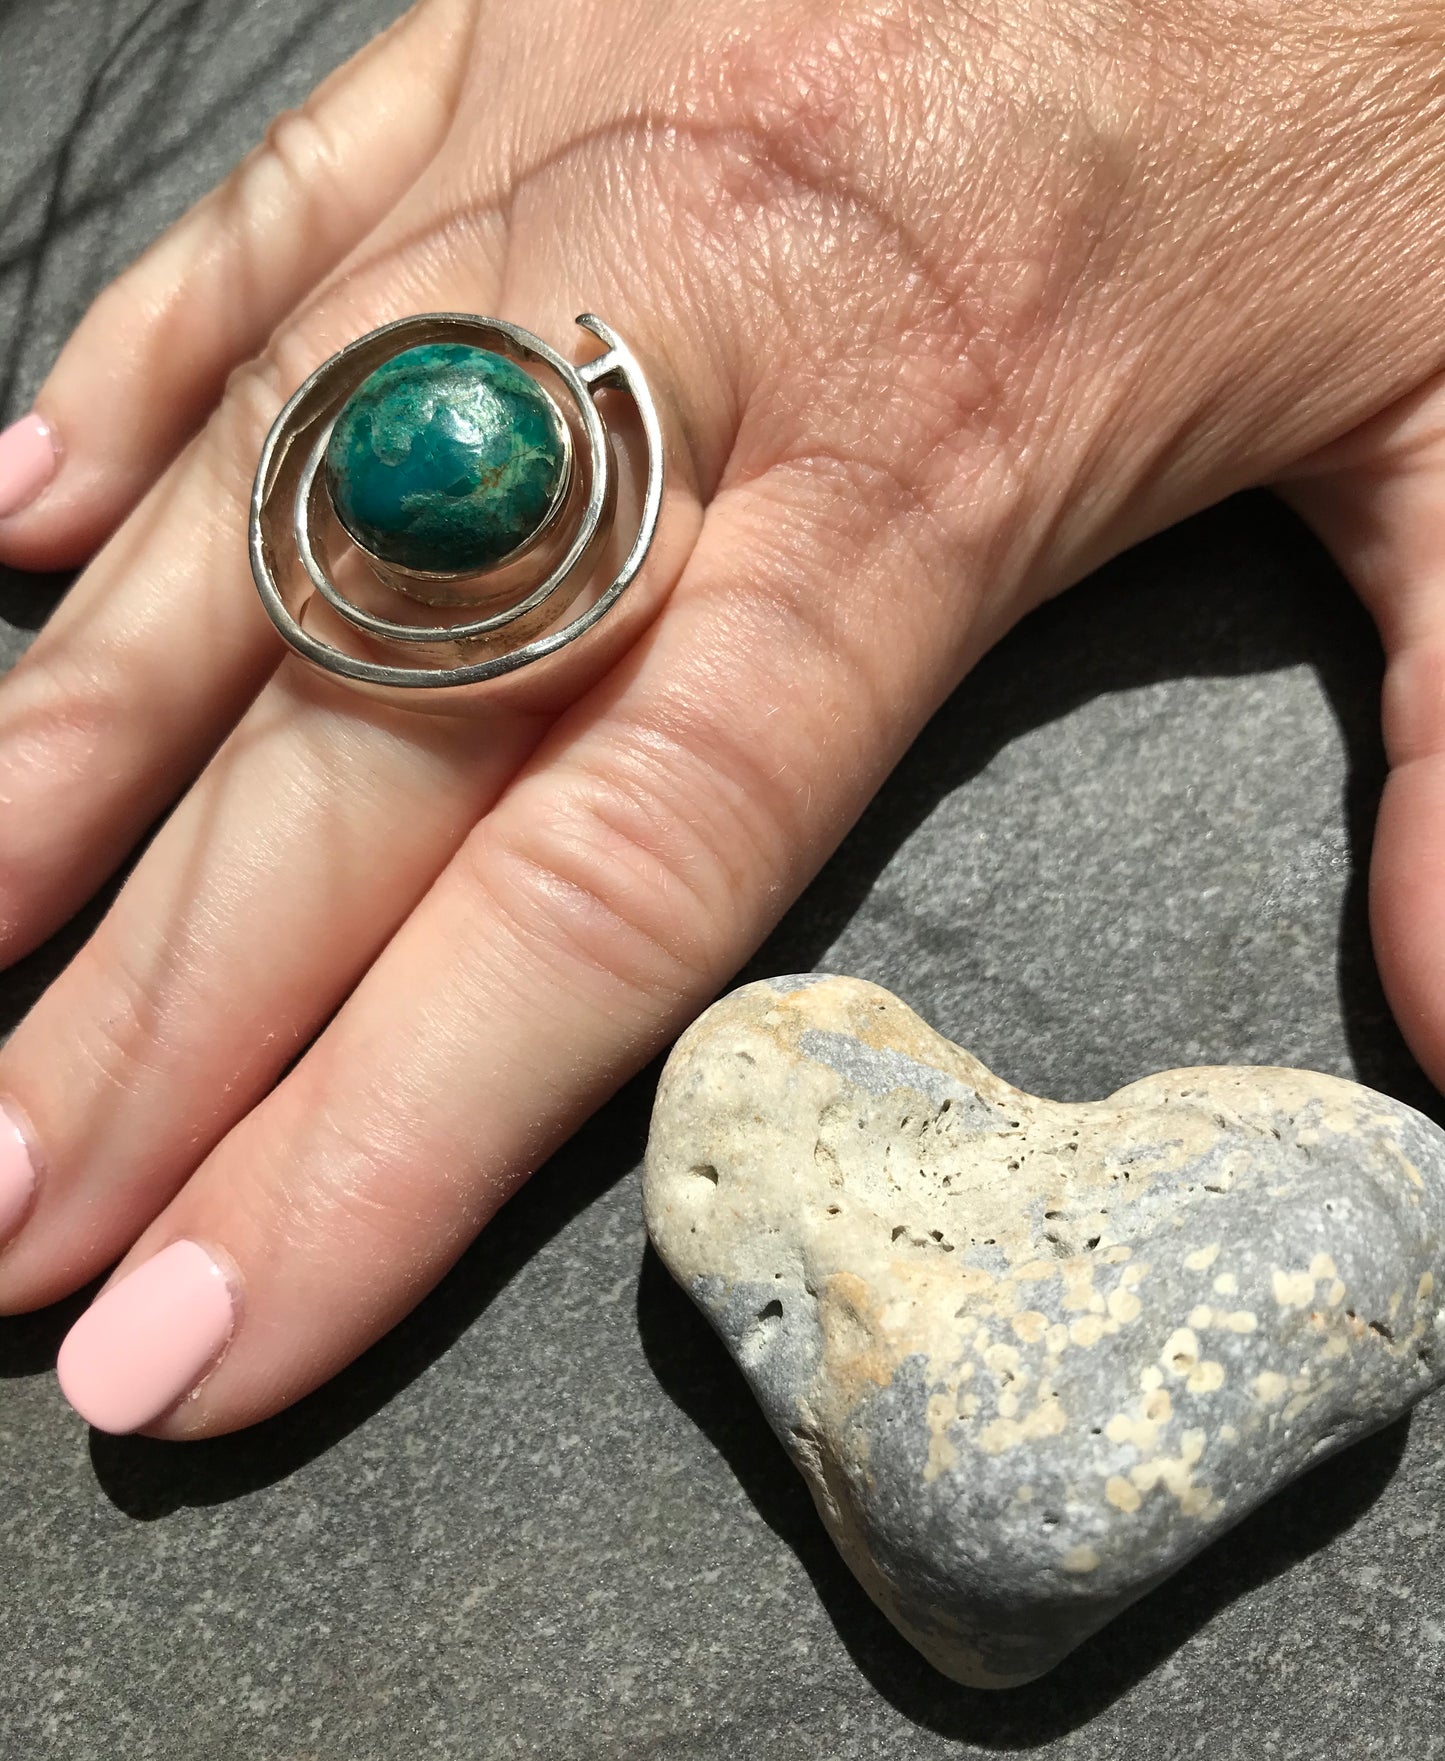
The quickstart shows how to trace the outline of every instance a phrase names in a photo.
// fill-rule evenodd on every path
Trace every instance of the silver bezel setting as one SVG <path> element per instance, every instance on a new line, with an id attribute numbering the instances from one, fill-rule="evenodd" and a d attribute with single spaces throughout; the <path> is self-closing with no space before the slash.
<path id="1" fill-rule="evenodd" d="M 257 589 L 270 619 L 294 652 L 323 672 L 358 685 L 412 691 L 476 686 L 517 671 L 578 641 L 615 606 L 641 568 L 655 534 L 663 491 L 663 436 L 647 383 L 631 351 L 600 318 L 582 313 L 575 322 L 603 343 L 604 353 L 576 367 L 533 333 L 505 321 L 460 313 L 431 313 L 398 320 L 358 338 L 320 366 L 285 405 L 263 445 L 250 503 L 250 556 Z M 566 479 L 539 530 L 491 569 L 473 574 L 434 574 L 383 563 L 355 543 L 332 510 L 323 466 L 331 430 L 345 402 L 378 365 L 413 346 L 439 341 L 460 341 L 496 351 L 555 383 L 564 396 L 557 404 L 568 439 Z M 603 388 L 623 391 L 635 404 L 646 444 L 647 470 L 636 536 L 610 581 L 595 581 L 597 552 L 612 530 L 617 493 L 612 448 L 594 397 Z M 362 558 L 391 614 L 363 605 L 337 582 L 340 544 Z M 307 626 L 308 613 L 319 605 L 332 615 L 335 635 Z M 353 652 L 341 640 L 354 630 L 358 645 L 376 652 Z M 459 615 L 426 619 L 425 607 Z M 572 617 L 566 615 L 585 593 L 588 600 Z M 540 579 L 538 566 L 556 556 Z"/>

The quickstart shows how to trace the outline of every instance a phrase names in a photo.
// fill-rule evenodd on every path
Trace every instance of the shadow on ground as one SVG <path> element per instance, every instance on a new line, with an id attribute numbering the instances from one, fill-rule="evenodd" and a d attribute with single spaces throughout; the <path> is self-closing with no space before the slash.
<path id="1" fill-rule="evenodd" d="M 1152 541 L 1038 614 L 988 658 L 939 712 L 832 861 L 742 976 L 813 967 L 861 905 L 883 866 L 944 796 L 963 786 L 1008 742 L 1100 694 L 1166 678 L 1244 674 L 1306 664 L 1316 669 L 1341 728 L 1349 760 L 1344 811 L 1352 868 L 1338 936 L 1340 992 L 1350 1046 L 1362 1079 L 1439 1116 L 1439 1100 L 1413 1063 L 1388 1015 L 1370 953 L 1363 894 L 1369 839 L 1384 768 L 1377 727 L 1380 656 L 1370 624 L 1328 561 L 1273 499 L 1250 494 Z M 649 1252 L 639 1285 L 642 1341 L 661 1386 L 712 1439 L 773 1529 L 798 1553 L 857 1663 L 903 1713 L 935 1731 L 1006 1747 L 1031 1747 L 1088 1720 L 1167 1655 L 1223 1605 L 1327 1542 L 1378 1497 L 1398 1462 L 1407 1430 L 1404 1422 L 1313 1472 L 1033 1688 L 988 1697 L 952 1687 L 920 1660 L 865 1599 L 827 1540 L 808 1497 L 719 1344 Z M 289 1475 L 362 1423 L 443 1354 L 550 1237 L 640 1162 L 656 1068 L 631 1083 L 516 1197 L 428 1301 L 355 1365 L 287 1413 L 228 1439 L 180 1446 L 94 1435 L 91 1454 L 100 1483 L 117 1506 L 140 1520 L 241 1495 Z M 0 1373 L 31 1374 L 48 1363 L 78 1301 L 7 1326 L 0 1338 Z M 54 970 L 54 950 L 37 955 L 38 969 Z M 23 969 L 7 995 L 28 994 Z M 1100 642 L 1100 624 L 1128 638 Z"/>
<path id="2" fill-rule="evenodd" d="M 1008 742 L 1100 694 L 1170 678 L 1243 674 L 1304 665 L 1313 667 L 1341 728 L 1347 766 L 1343 812 L 1350 867 L 1337 938 L 1339 996 L 1348 1043 L 1359 1079 L 1442 1119 L 1442 1102 L 1403 1044 L 1385 1003 L 1370 948 L 1365 895 L 1371 833 L 1385 770 L 1377 710 L 1382 664 L 1374 629 L 1328 558 L 1273 498 L 1251 494 L 1161 536 L 1037 615 L 984 662 L 937 715 L 813 890 L 748 969 L 747 977 L 809 968 L 844 929 L 886 862 L 948 792 L 966 784 Z M 1035 1685 L 1001 1694 L 976 1693 L 947 1682 L 915 1653 L 865 1597 L 828 1539 L 802 1480 L 792 1468 L 722 1346 L 649 1249 L 638 1289 L 639 1332 L 658 1381 L 724 1456 L 762 1516 L 799 1556 L 850 1654 L 878 1690 L 903 1714 L 939 1734 L 1001 1749 L 1028 1749 L 1053 1741 L 1097 1716 L 1229 1603 L 1283 1572 L 1352 1525 L 1383 1492 L 1401 1460 L 1410 1423 L 1406 1418 L 1301 1478 Z M 1099 642 L 1100 624 L 1121 633 L 1116 645 Z"/>
<path id="3" fill-rule="evenodd" d="M 1094 1637 L 1039 1682 L 997 1694 L 964 1689 L 943 1678 L 900 1636 L 859 1587 L 828 1537 L 804 1482 L 788 1460 L 719 1340 L 649 1247 L 639 1283 L 639 1325 L 648 1360 L 662 1387 L 718 1448 L 761 1516 L 800 1559 L 848 1652 L 879 1693 L 905 1716 L 939 1734 L 996 1749 L 1028 1749 L 1051 1742 L 1095 1717 L 1163 1661 L 1221 1609 L 1316 1551 L 1354 1523 L 1384 1491 L 1404 1454 L 1408 1418 L 1312 1470 Z"/>

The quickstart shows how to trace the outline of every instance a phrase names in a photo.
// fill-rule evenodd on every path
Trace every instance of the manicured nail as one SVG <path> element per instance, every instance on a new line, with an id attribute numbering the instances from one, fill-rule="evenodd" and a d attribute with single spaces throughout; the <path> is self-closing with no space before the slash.
<path id="1" fill-rule="evenodd" d="M 17 513 L 34 500 L 54 477 L 58 464 L 58 452 L 52 430 L 40 416 L 31 412 L 0 432 L 0 519 Z"/>
<path id="2" fill-rule="evenodd" d="M 19 1225 L 29 1207 L 36 1185 L 34 1161 L 25 1135 L 18 1123 L 6 1109 L 0 1108 L 0 1243 L 5 1242 Z"/>
<path id="3" fill-rule="evenodd" d="M 196 1242 L 176 1241 L 103 1293 L 76 1323 L 61 1346 L 57 1367 L 62 1392 L 75 1409 L 94 1427 L 112 1433 L 129 1433 L 159 1417 L 191 1390 L 225 1347 L 235 1323 L 232 1297 L 221 1269 Z"/>

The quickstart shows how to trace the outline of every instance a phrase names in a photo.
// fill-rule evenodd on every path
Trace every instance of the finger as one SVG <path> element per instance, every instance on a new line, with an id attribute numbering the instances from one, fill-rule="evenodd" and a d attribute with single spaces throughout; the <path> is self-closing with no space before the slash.
<path id="1" fill-rule="evenodd" d="M 940 636 L 917 540 L 864 541 L 856 482 L 823 493 L 776 484 L 742 489 L 715 502 L 670 608 L 627 659 L 561 720 L 294 1072 L 226 1138 L 126 1258 L 116 1283 L 77 1326 L 61 1355 L 62 1384 L 86 1417 L 114 1429 L 149 1424 L 172 1437 L 227 1430 L 281 1407 L 335 1371 L 413 1305 L 520 1180 L 727 977 L 817 866 L 963 663 L 961 643 Z M 223 1350 L 195 1398 L 171 1406 Z M 864 558 L 838 592 L 843 558 Z M 168 1350 L 151 1348 L 157 1313 Z"/>
<path id="2" fill-rule="evenodd" d="M 145 853 L 96 933 L 0 1051 L 0 1088 L 26 1139 L 40 1147 L 44 1175 L 32 1197 L 34 1169 L 10 1161 L 11 1199 L 0 1196 L 0 1230 L 25 1222 L 0 1259 L 0 1312 L 21 1312 L 58 1299 L 113 1264 L 218 1140 L 267 1090 L 345 996 L 524 758 L 541 729 L 537 717 L 451 719 L 386 708 L 332 688 L 289 666 L 272 682 Z"/>
<path id="3" fill-rule="evenodd" d="M 1385 648 L 1387 668 L 1382 701 L 1383 731 L 1389 767 L 1373 848 L 1370 892 L 1373 939 L 1384 988 L 1404 1036 L 1436 1086 L 1445 1086 L 1445 808 L 1445 383 L 1438 380 L 1309 461 L 1279 487 L 1327 544 L 1373 614 Z"/>
<path id="4" fill-rule="evenodd" d="M 437 304 L 485 311 L 497 295 L 506 227 L 496 212 L 472 217 L 464 252 L 445 243 L 447 212 L 424 195 L 397 208 L 362 244 L 332 286 L 277 332 L 263 357 L 234 375 L 221 407 L 77 582 L 16 669 L 0 685 L 0 959 L 14 960 L 50 933 L 87 899 L 216 749 L 278 661 L 280 648 L 251 583 L 246 547 L 247 502 L 261 441 L 286 396 L 324 359 L 355 336 L 415 307 L 420 263 Z"/>
<path id="5" fill-rule="evenodd" d="M 28 569 L 71 567 L 90 554 L 119 523 L 216 403 L 230 370 L 259 350 L 274 327 L 389 210 L 424 167 L 448 126 L 464 61 L 462 46 L 475 9 L 469 0 L 427 0 L 325 81 L 304 104 L 273 121 L 261 146 L 98 297 L 59 357 L 32 410 L 0 435 L 0 560 Z"/>

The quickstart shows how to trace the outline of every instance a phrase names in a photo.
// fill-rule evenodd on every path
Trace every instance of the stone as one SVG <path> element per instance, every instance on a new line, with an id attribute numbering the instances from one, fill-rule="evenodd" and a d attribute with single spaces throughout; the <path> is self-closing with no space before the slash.
<path id="1" fill-rule="evenodd" d="M 558 407 L 536 380 L 506 357 L 469 345 L 441 342 L 407 349 L 380 366 L 354 391 L 336 421 L 326 453 L 326 482 L 339 520 L 361 547 L 386 562 L 409 569 L 440 573 L 480 572 L 496 565 L 536 535 L 565 487 L 570 447 Z"/>
<path id="2" fill-rule="evenodd" d="M 1200 1068 L 1149 1076 L 1096 1103 L 1060 1104 L 1016 1091 L 878 987 L 846 978 L 805 976 L 746 986 L 709 1009 L 676 1046 L 658 1088 L 645 1165 L 646 1222 L 660 1256 L 719 1332 L 812 1492 L 823 1521 L 858 1579 L 888 1617 L 939 1670 L 970 1687 L 1006 1687 L 1033 1679 L 1315 1461 L 1389 1422 L 1442 1379 L 1441 1245 L 1445 1230 L 1445 1133 L 1408 1106 L 1341 1079 L 1286 1068 Z"/>

